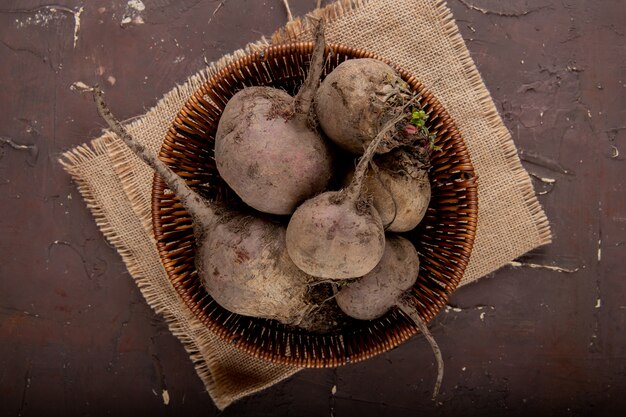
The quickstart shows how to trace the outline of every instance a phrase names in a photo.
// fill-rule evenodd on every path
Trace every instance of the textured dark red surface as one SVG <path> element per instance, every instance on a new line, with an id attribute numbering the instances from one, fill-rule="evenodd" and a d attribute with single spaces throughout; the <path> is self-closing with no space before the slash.
<path id="1" fill-rule="evenodd" d="M 436 373 L 431 353 L 424 339 L 414 339 L 394 351 L 365 362 L 334 370 L 307 370 L 270 389 L 231 406 L 222 415 L 288 416 L 464 415 L 604 415 L 626 411 L 626 193 L 624 188 L 626 143 L 626 7 L 622 0 L 587 1 L 579 0 L 450 0 L 458 25 L 510 131 L 526 158 L 525 166 L 540 177 L 556 179 L 553 187 L 537 182 L 540 198 L 553 224 L 556 243 L 526 256 L 522 261 L 579 270 L 574 273 L 560 273 L 544 269 L 505 268 L 458 292 L 450 302 L 456 307 L 436 318 L 432 330 L 444 353 L 447 370 L 438 408 L 429 399 Z M 183 348 L 143 300 L 115 251 L 106 244 L 70 179 L 56 161 L 60 153 L 97 135 L 102 125 L 90 99 L 69 90 L 71 82 L 102 83 L 111 106 L 121 119 L 135 116 L 154 105 L 159 97 L 209 61 L 271 32 L 286 20 L 282 1 L 145 0 L 144 24 L 120 25 L 128 6 L 126 0 L 64 1 L 67 7 L 85 6 L 77 46 L 73 48 L 73 15 L 47 8 L 21 13 L 44 4 L 31 1 L 3 1 L 0 7 L 0 251 L 0 415 L 218 415 Z M 294 15 L 308 11 L 316 1 L 291 0 Z M 6 140 L 36 148 L 15 149 Z M 171 396 L 167 406 L 160 395 L 164 388 Z"/>

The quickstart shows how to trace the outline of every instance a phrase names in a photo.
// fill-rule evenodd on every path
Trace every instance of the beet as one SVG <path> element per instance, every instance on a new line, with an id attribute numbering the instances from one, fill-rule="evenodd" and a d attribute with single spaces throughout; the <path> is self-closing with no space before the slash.
<path id="1" fill-rule="evenodd" d="M 398 236 L 389 236 L 381 262 L 372 271 L 356 281 L 344 284 L 336 296 L 337 303 L 343 312 L 349 316 L 361 320 L 371 320 L 381 317 L 394 307 L 403 311 L 417 326 L 429 343 L 435 356 L 438 368 L 437 377 L 433 393 L 433 400 L 437 397 L 443 379 L 444 365 L 440 349 L 418 312 L 409 295 L 410 289 L 414 284 L 418 276 L 419 268 L 419 259 L 416 250 L 408 240 Z"/>
<path id="2" fill-rule="evenodd" d="M 399 108 L 403 106 L 411 95 L 407 85 L 393 68 L 379 60 L 368 58 L 346 60 L 335 68 L 324 80 L 317 91 L 315 98 L 316 112 L 321 128 L 329 138 L 343 149 L 356 154 L 362 154 L 377 135 L 382 125 L 395 117 Z M 375 152 L 385 153 L 400 145 L 394 131 L 388 131 Z"/>
<path id="3" fill-rule="evenodd" d="M 324 38 L 323 24 L 319 24 L 308 76 L 296 96 L 292 97 L 284 91 L 269 87 L 248 87 L 236 93 L 228 102 L 220 119 L 215 139 L 215 159 L 219 174 L 245 203 L 262 212 L 281 215 L 291 214 L 303 201 L 325 190 L 332 175 L 332 156 L 327 144 L 322 138 L 312 118 L 311 109 L 314 95 L 319 85 L 323 66 Z"/>
<path id="4" fill-rule="evenodd" d="M 317 277 L 337 280 L 360 277 L 372 270 L 378 263 L 383 255 L 385 243 L 382 220 L 371 202 L 371 198 L 363 188 L 363 183 L 371 160 L 379 144 L 389 131 L 396 128 L 396 124 L 404 119 L 405 115 L 401 112 L 381 129 L 375 139 L 370 144 L 357 165 L 353 179 L 347 187 L 339 191 L 331 191 L 323 193 L 307 201 L 298 208 L 290 219 L 287 229 L 287 250 L 294 263 L 307 274 Z"/>
<path id="5" fill-rule="evenodd" d="M 415 283 L 419 270 L 419 259 L 416 250 L 408 240 L 399 236 L 387 236 L 384 253 L 380 261 L 373 270 L 363 276 L 353 283 L 342 286 L 336 297 L 337 303 L 343 312 L 349 316 L 361 320 L 372 320 L 383 315 L 396 304 L 399 297 Z"/>
<path id="6" fill-rule="evenodd" d="M 428 174 L 428 166 L 413 157 L 406 149 L 396 147 L 396 149 L 375 159 L 374 169 L 370 169 L 365 180 L 364 186 L 372 196 L 374 206 L 380 215 L 386 231 L 395 232 L 405 232 L 414 229 L 421 221 L 425 215 L 431 198 L 431 187 Z M 354 174 L 351 170 L 346 176 L 345 183 L 349 182 Z"/>

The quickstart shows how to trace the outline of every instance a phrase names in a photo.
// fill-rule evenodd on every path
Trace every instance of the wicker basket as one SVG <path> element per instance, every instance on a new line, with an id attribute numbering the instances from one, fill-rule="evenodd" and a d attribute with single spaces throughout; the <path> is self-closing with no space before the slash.
<path id="1" fill-rule="evenodd" d="M 206 293 L 194 268 L 194 241 L 191 219 L 179 203 L 169 192 L 160 177 L 154 175 L 152 208 L 154 229 L 160 255 L 172 284 L 194 315 L 212 331 L 234 346 L 262 359 L 278 363 L 307 367 L 333 367 L 366 359 L 396 347 L 417 333 L 416 325 L 399 310 L 392 310 L 383 317 L 372 321 L 354 321 L 335 333 L 320 335 L 285 326 L 275 321 L 241 316 L 223 309 Z M 413 76 L 398 67 L 401 77 L 419 94 L 419 103 L 429 116 L 427 126 L 436 136 L 442 151 L 434 154 L 431 173 L 432 199 L 426 217 L 416 229 L 403 235 L 412 241 L 420 255 L 421 265 L 418 279 L 412 290 L 412 297 L 421 316 L 427 323 L 438 313 L 457 286 L 467 265 L 475 236 L 477 209 L 476 177 L 464 143 L 450 117 L 433 95 Z M 271 46 L 261 53 L 256 52 L 241 59 L 216 74 L 191 97 L 177 116 L 161 148 L 160 158 L 207 198 L 230 199 L 233 194 L 219 176 L 213 158 L 213 141 L 221 111 L 232 95 L 245 86 L 268 85 L 294 92 L 303 82 L 313 46 L 311 42 Z M 368 52 L 343 46 L 330 46 L 325 53 L 333 52 L 326 61 L 325 75 L 346 59 L 366 57 L 381 59 Z"/>

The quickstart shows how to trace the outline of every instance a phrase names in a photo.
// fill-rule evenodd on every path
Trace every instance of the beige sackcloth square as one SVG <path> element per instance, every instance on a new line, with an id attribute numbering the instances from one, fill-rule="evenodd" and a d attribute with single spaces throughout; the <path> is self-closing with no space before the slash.
<path id="1" fill-rule="evenodd" d="M 461 285 L 465 285 L 497 269 L 528 251 L 552 241 L 548 221 L 535 195 L 529 176 L 522 166 L 510 134 L 504 125 L 459 33 L 450 11 L 443 0 L 342 0 L 309 14 L 316 17 L 324 16 L 327 22 L 326 33 L 328 41 L 373 51 L 412 72 L 436 95 L 455 121 L 465 141 L 479 179 L 478 195 L 479 207 L 477 234 L 472 255 Z M 150 206 L 152 171 L 141 162 L 110 132 L 99 138 L 66 152 L 61 160 L 65 169 L 71 174 L 104 235 L 117 249 L 149 305 L 166 320 L 172 333 L 182 342 L 216 406 L 222 409 L 238 399 L 268 387 L 298 372 L 299 368 L 271 364 L 249 356 L 224 343 L 209 331 L 190 313 L 169 282 L 157 251 L 152 230 Z M 249 51 L 265 47 L 269 43 L 262 39 L 200 71 L 165 95 L 154 108 L 127 126 L 131 134 L 148 148 L 157 152 L 175 115 L 196 89 L 218 70 Z M 272 36 L 272 43 L 311 39 L 308 19 L 296 19 Z"/>

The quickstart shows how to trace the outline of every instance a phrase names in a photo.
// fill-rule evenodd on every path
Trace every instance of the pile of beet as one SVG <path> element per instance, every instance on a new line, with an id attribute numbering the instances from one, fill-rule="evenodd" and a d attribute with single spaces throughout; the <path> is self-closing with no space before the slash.
<path id="1" fill-rule="evenodd" d="M 215 138 L 215 160 L 220 176 L 245 204 L 236 209 L 202 198 L 161 161 L 134 140 L 108 110 L 98 86 L 92 89 L 100 112 L 111 128 L 133 151 L 159 174 L 192 217 L 196 248 L 196 269 L 208 293 L 226 310 L 243 315 L 271 319 L 314 332 L 329 332 L 343 314 L 358 320 L 374 320 L 397 306 L 410 316 L 429 340 L 438 358 L 439 372 L 435 395 L 441 382 L 443 368 L 439 350 L 413 306 L 406 301 L 405 292 L 413 286 L 418 276 L 419 260 L 417 250 L 400 233 L 414 229 L 422 219 L 429 204 L 431 192 L 428 174 L 430 156 L 437 148 L 425 125 L 427 115 L 420 109 L 415 95 L 392 67 L 375 59 L 356 59 L 344 61 L 321 81 L 324 62 L 324 28 L 319 24 L 307 79 L 293 98 L 283 90 L 267 87 L 246 87 L 234 95 L 224 108 Z"/>

